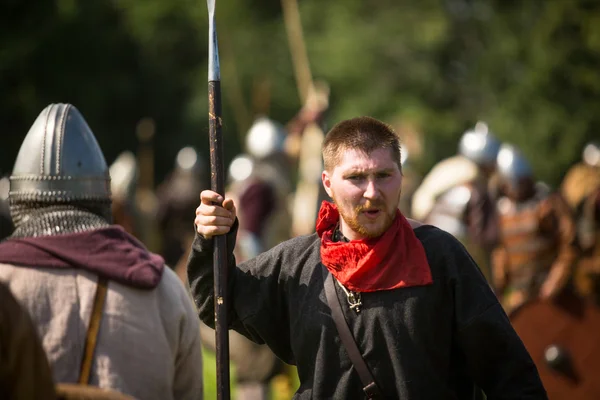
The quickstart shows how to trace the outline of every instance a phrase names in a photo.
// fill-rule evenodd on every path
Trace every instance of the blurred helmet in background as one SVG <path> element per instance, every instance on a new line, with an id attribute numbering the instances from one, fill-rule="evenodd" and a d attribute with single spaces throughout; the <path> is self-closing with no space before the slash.
<path id="1" fill-rule="evenodd" d="M 584 148 L 582 156 L 584 162 L 589 165 L 595 167 L 600 167 L 600 143 L 596 142 L 589 142 Z"/>
<path id="2" fill-rule="evenodd" d="M 511 184 L 518 184 L 519 181 L 525 178 L 533 178 L 533 171 L 528 161 L 514 145 L 508 144 L 503 144 L 498 152 L 497 161 L 497 172 L 501 178 Z"/>
<path id="3" fill-rule="evenodd" d="M 477 122 L 474 129 L 466 131 L 461 138 L 459 144 L 459 153 L 470 160 L 479 165 L 492 166 L 496 163 L 496 159 L 501 145 L 500 141 L 490 132 L 487 124 L 483 122 Z"/>
<path id="4" fill-rule="evenodd" d="M 404 147 L 402 147 L 401 150 L 400 158 L 401 166 L 404 167 L 408 164 L 408 161 L 410 157 L 410 152 Z"/>
<path id="5" fill-rule="evenodd" d="M 138 174 L 138 169 L 136 157 L 131 151 L 124 151 L 118 155 L 118 156 L 109 168 L 111 180 L 111 189 L 114 201 L 127 201 L 134 198 L 137 184 Z"/>
<path id="6" fill-rule="evenodd" d="M 246 137 L 246 148 L 249 154 L 257 159 L 263 159 L 275 154 L 280 153 L 284 151 L 284 144 L 286 135 L 284 126 L 266 117 L 258 117 L 249 130 Z"/>
<path id="7" fill-rule="evenodd" d="M 255 167 L 255 162 L 253 158 L 246 154 L 240 154 L 233 159 L 230 164 L 228 170 L 228 181 L 231 183 L 240 182 L 244 181 L 251 176 Z"/>
<path id="8" fill-rule="evenodd" d="M 205 174 L 205 168 L 204 163 L 202 158 L 194 147 L 190 146 L 186 146 L 179 150 L 176 157 L 175 166 L 175 171 L 180 172 L 199 174 Z"/>
<path id="9" fill-rule="evenodd" d="M 166 203 L 169 207 L 181 209 L 187 211 L 195 209 L 198 199 L 198 194 L 203 190 L 208 188 L 210 184 L 207 176 L 207 168 L 204 163 L 204 159 L 193 146 L 187 146 L 180 149 L 176 156 L 173 170 L 165 179 L 157 190 L 157 194 L 160 199 L 160 203 Z"/>

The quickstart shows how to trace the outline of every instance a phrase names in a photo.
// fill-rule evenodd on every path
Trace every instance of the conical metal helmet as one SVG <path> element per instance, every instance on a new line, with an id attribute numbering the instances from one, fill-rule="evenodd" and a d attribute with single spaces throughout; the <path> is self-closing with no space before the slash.
<path id="1" fill-rule="evenodd" d="M 492 165 L 495 163 L 501 144 L 498 140 L 489 130 L 488 125 L 483 122 L 478 122 L 475 127 L 475 128 L 464 133 L 459 143 L 459 153 L 479 165 Z"/>
<path id="2" fill-rule="evenodd" d="M 503 144 L 498 154 L 497 161 L 497 171 L 500 176 L 511 183 L 516 183 L 523 178 L 533 178 L 533 171 L 528 161 L 518 149 L 518 148 L 510 144 Z"/>
<path id="3" fill-rule="evenodd" d="M 10 202 L 35 202 L 66 203 L 76 201 L 90 201 L 109 202 L 111 197 L 109 170 L 102 152 L 91 130 L 81 114 L 72 104 L 51 104 L 44 109 L 35 121 L 24 140 L 17 157 L 10 181 Z"/>
<path id="4" fill-rule="evenodd" d="M 277 122 L 265 117 L 258 117 L 249 130 L 246 137 L 246 147 L 249 154 L 257 159 L 263 159 L 275 154 L 282 152 L 284 150 L 285 136 L 286 138 L 285 128 Z"/>
<path id="5" fill-rule="evenodd" d="M 121 152 L 109 168 L 111 180 L 111 191 L 113 200 L 121 202 L 133 201 L 134 198 L 139 176 L 137 161 L 135 155 L 129 150 Z"/>
<path id="6" fill-rule="evenodd" d="M 582 154 L 582 157 L 585 163 L 591 166 L 596 167 L 600 167 L 600 142 L 589 142 L 585 147 Z"/>
<path id="7" fill-rule="evenodd" d="M 246 154 L 240 154 L 233 159 L 230 164 L 228 170 L 228 181 L 232 183 L 241 182 L 245 180 L 251 176 L 255 168 L 255 160 L 250 156 Z"/>
<path id="8" fill-rule="evenodd" d="M 204 160 L 198 152 L 193 146 L 186 146 L 179 150 L 176 157 L 175 166 L 175 170 L 179 172 L 184 172 L 186 173 L 190 172 L 196 174 L 204 174 L 205 170 Z"/>

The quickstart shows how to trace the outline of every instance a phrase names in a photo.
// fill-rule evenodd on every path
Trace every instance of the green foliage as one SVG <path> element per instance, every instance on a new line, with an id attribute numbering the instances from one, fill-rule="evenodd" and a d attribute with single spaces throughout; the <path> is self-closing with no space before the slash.
<path id="1" fill-rule="evenodd" d="M 493 131 L 503 140 L 517 144 L 531 160 L 539 177 L 556 185 L 569 165 L 578 160 L 584 143 L 598 136 L 600 96 L 600 4 L 592 0 L 571 0 L 511 2 L 499 0 L 424 0 L 420 1 L 364 0 L 327 1 L 301 0 L 300 9 L 313 76 L 330 82 L 332 92 L 329 124 L 355 115 L 371 115 L 392 122 L 401 120 L 423 132 L 427 151 L 416 166 L 423 172 L 440 159 L 454 153 L 461 133 L 480 119 L 488 121 Z M 170 169 L 177 149 L 192 143 L 208 155 L 206 82 L 207 22 L 205 3 L 187 0 L 103 1 L 60 0 L 19 2 L 12 0 L 0 5 L 0 122 L 2 129 L 2 153 L 0 171 L 9 172 L 21 141 L 36 115 L 48 102 L 67 101 L 78 105 L 97 135 L 110 163 L 122 149 L 136 149 L 135 126 L 140 117 L 151 116 L 157 122 L 157 179 Z M 227 160 L 241 151 L 240 139 L 255 113 L 264 112 L 285 123 L 300 107 L 279 0 L 230 0 L 216 2 L 221 54 Z M 261 83 L 268 82 L 269 91 L 258 92 Z"/>

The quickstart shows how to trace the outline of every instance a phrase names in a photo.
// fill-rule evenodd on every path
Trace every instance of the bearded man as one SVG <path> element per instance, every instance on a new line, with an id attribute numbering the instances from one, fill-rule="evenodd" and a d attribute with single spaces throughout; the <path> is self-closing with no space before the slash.
<path id="1" fill-rule="evenodd" d="M 333 203 L 325 202 L 321 206 L 315 234 L 291 239 L 237 266 L 232 254 L 237 226 L 235 203 L 211 191 L 202 191 L 195 221 L 197 233 L 188 265 L 188 276 L 201 319 L 207 324 L 214 325 L 212 237 L 227 234 L 229 258 L 230 327 L 258 343 L 265 343 L 285 362 L 297 365 L 301 385 L 293 399 L 354 399 L 375 398 L 438 399 L 473 398 L 479 386 L 490 399 L 547 399 L 534 364 L 486 281 L 463 246 L 449 234 L 437 228 L 408 221 L 397 208 L 402 182 L 399 138 L 389 126 L 368 116 L 342 121 L 333 127 L 324 140 L 322 182 Z M 347 325 L 366 367 L 360 367 L 355 352 L 350 350 L 348 335 L 342 333 L 342 322 Z M 365 369 L 373 378 L 370 384 L 364 385 Z M 338 300 L 342 305 L 340 310 L 334 305 Z"/>

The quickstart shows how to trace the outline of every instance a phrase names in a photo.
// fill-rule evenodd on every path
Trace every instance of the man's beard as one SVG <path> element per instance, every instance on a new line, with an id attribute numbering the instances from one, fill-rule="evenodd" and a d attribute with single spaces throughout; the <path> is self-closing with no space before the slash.
<path id="1" fill-rule="evenodd" d="M 384 202 L 378 201 L 368 201 L 363 205 L 354 207 L 352 213 L 348 214 L 344 208 L 339 206 L 340 204 L 336 199 L 334 195 L 333 197 L 334 203 L 338 206 L 338 210 L 341 216 L 348 227 L 360 235 L 365 238 L 377 238 L 387 231 L 387 230 L 392 224 L 395 217 L 395 212 L 390 215 L 387 210 Z M 361 213 L 370 208 L 378 208 L 383 214 L 383 221 L 379 228 L 372 228 L 370 229 L 363 226 L 358 219 Z"/>

